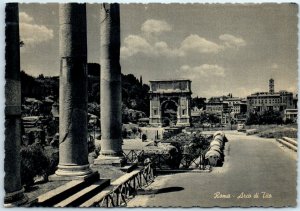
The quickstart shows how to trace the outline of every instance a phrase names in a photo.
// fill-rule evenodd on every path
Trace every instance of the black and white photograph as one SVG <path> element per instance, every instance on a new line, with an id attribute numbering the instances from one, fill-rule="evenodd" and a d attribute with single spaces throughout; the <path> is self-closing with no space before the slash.
<path id="1" fill-rule="evenodd" d="M 297 207 L 298 59 L 298 7 L 297 3 L 159 3 L 81 3 L 77 2 L 31 3 L 12 2 L 5 4 L 5 52 L 3 88 L 5 89 L 3 150 L 4 158 L 4 207 L 77 208 L 104 207 L 177 208 L 197 207 L 201 208 L 224 207 Z"/>

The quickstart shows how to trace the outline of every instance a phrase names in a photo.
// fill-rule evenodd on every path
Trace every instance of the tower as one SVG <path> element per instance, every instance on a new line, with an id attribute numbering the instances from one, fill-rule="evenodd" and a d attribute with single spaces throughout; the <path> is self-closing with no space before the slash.
<path id="1" fill-rule="evenodd" d="M 142 86 L 143 84 L 142 74 L 140 77 L 140 81 L 139 81 Z"/>
<path id="2" fill-rule="evenodd" d="M 269 93 L 274 94 L 274 79 L 271 78 L 269 81 Z"/>

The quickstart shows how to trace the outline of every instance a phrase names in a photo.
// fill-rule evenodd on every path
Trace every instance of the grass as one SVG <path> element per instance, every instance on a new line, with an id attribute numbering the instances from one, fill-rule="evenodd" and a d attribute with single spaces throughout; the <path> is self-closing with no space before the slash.
<path id="1" fill-rule="evenodd" d="M 297 138 L 297 125 L 258 125 L 254 126 L 251 126 L 251 129 L 257 129 L 257 131 L 256 135 L 260 137 L 271 138 L 281 138 L 285 136 L 288 137 L 293 138 Z"/>

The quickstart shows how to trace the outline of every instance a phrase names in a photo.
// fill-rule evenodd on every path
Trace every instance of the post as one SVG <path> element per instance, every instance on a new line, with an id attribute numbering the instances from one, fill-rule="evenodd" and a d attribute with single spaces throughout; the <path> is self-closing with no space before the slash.
<path id="1" fill-rule="evenodd" d="M 124 158 L 122 148 L 122 131 L 121 98 L 121 69 L 119 61 L 120 57 L 120 20 L 119 3 L 109 4 L 105 3 L 101 5 L 100 16 L 100 32 L 101 36 L 100 39 L 101 45 L 100 50 L 101 56 L 100 60 L 101 66 L 101 78 L 100 82 L 101 86 L 101 97 L 100 101 L 101 115 L 101 149 L 99 157 L 94 160 L 94 164 L 122 165 L 124 162 Z"/>
<path id="2" fill-rule="evenodd" d="M 65 180 L 89 177 L 93 173 L 89 166 L 88 159 L 88 151 L 87 140 L 88 136 L 87 125 L 87 38 L 86 15 L 86 4 L 71 3 L 59 4 L 59 51 L 61 60 L 60 75 L 59 98 L 59 162 L 58 169 L 55 174 L 60 177 L 59 179 Z"/>
<path id="3" fill-rule="evenodd" d="M 20 52 L 19 29 L 19 18 L 18 3 L 7 3 L 5 9 L 6 18 L 5 19 L 6 26 L 5 27 L 5 36 L 6 40 L 5 53 L 6 64 L 5 69 L 5 79 L 6 81 L 5 90 L 5 141 L 4 145 L 5 149 L 4 170 L 5 171 L 4 182 L 5 195 L 4 202 L 4 207 L 11 207 L 18 206 L 26 202 L 28 198 L 24 195 L 24 191 L 21 182 L 20 167 L 21 157 L 20 159 L 21 131 L 21 93 L 20 70 Z"/>

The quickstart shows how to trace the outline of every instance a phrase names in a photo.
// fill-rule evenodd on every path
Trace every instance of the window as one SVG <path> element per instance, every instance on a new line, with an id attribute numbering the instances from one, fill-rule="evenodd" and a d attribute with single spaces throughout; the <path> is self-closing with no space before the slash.
<path id="1" fill-rule="evenodd" d="M 186 109 L 182 109 L 182 115 L 186 115 Z"/>
<path id="2" fill-rule="evenodd" d="M 154 115 L 157 115 L 157 109 L 154 109 L 153 111 Z"/>

